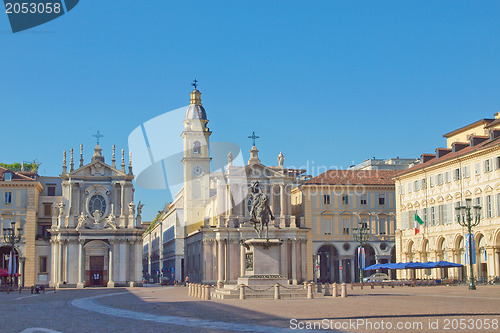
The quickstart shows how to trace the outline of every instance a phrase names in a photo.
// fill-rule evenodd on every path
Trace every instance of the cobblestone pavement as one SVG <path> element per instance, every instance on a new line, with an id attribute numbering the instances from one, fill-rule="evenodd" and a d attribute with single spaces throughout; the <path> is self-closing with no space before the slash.
<path id="1" fill-rule="evenodd" d="M 204 301 L 187 296 L 187 287 L 126 288 L 108 289 L 104 288 L 79 290 L 69 289 L 41 295 L 0 293 L 1 312 L 0 317 L 0 332 L 40 332 L 29 328 L 45 328 L 47 332 L 132 332 L 206 332 L 239 331 L 275 332 L 287 328 L 327 328 L 337 331 L 360 332 L 465 332 L 500 331 L 500 286 L 479 286 L 477 291 L 468 291 L 467 286 L 443 287 L 404 287 L 379 289 L 349 290 L 349 298 L 321 297 L 306 299 L 260 300 L 256 299 L 236 300 L 218 300 Z M 489 330 L 483 329 L 489 325 Z"/>

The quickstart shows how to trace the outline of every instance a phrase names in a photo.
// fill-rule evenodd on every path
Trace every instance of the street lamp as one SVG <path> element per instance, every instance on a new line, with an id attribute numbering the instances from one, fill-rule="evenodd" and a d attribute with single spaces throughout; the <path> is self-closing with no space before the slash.
<path id="1" fill-rule="evenodd" d="M 475 206 L 471 206 L 471 199 L 466 199 L 466 205 L 462 206 L 456 207 L 457 215 L 457 220 L 460 226 L 468 228 L 469 260 L 469 290 L 476 290 L 473 272 L 472 255 L 472 243 L 473 239 L 472 232 L 472 228 L 478 226 L 480 222 L 480 213 L 481 207 L 477 205 Z M 471 207 L 474 211 L 474 217 L 471 213 Z"/>
<path id="2" fill-rule="evenodd" d="M 4 242 L 10 245 L 11 249 L 11 253 L 15 251 L 15 244 L 19 243 L 21 240 L 23 232 L 23 228 L 17 228 L 17 233 L 15 228 L 11 227 L 7 228 L 3 228 L 3 234 Z M 11 286 L 13 283 L 13 278 L 15 274 L 16 273 L 13 273 L 11 279 Z M 14 253 L 12 253 L 13 255 L 12 257 L 14 261 L 15 260 Z M 8 265 L 11 265 L 10 261 Z"/>
<path id="3" fill-rule="evenodd" d="M 360 252 L 363 247 L 363 246 L 369 238 L 368 230 L 369 230 L 367 226 L 363 224 L 361 224 L 361 226 L 357 228 L 353 228 L 353 240 L 359 243 L 359 250 Z M 363 276 L 362 259 L 362 255 L 358 255 L 359 280 L 360 283 L 364 282 L 363 281 Z"/>

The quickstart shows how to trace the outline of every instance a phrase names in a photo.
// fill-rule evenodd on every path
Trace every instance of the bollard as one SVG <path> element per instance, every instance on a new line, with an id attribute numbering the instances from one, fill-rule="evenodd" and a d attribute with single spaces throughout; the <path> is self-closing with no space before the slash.
<path id="1" fill-rule="evenodd" d="M 188 288 L 188 296 L 191 296 L 191 287 L 189 283 L 186 284 L 186 285 Z"/>
<path id="2" fill-rule="evenodd" d="M 394 282 L 392 282 L 391 287 L 391 288 L 395 288 L 395 286 Z"/>
<path id="3" fill-rule="evenodd" d="M 198 284 L 198 292 L 197 296 L 198 298 L 202 298 L 202 285 L 200 284 Z"/>
<path id="4" fill-rule="evenodd" d="M 240 292 L 239 299 L 245 299 L 245 285 L 241 284 L 240 285 Z"/>
<path id="5" fill-rule="evenodd" d="M 325 283 L 324 288 L 324 296 L 331 296 L 331 290 L 330 292 L 331 286 L 329 283 Z"/>
<path id="6" fill-rule="evenodd" d="M 21 294 L 21 290 L 22 290 L 21 286 L 19 286 L 19 294 Z"/>
<path id="7" fill-rule="evenodd" d="M 206 297 L 206 289 L 204 285 L 201 285 L 201 289 L 200 296 L 201 299 L 205 299 Z"/>
<path id="8" fill-rule="evenodd" d="M 374 284 L 372 283 L 370 283 L 371 289 L 374 289 Z"/>
<path id="9" fill-rule="evenodd" d="M 197 284 L 195 284 L 195 295 L 194 295 L 197 299 L 199 296 L 199 291 L 200 291 L 199 289 L 199 285 Z"/>
<path id="10" fill-rule="evenodd" d="M 341 297 L 345 297 L 343 298 L 347 297 L 347 288 L 345 283 L 342 283 L 341 286 Z"/>
<path id="11" fill-rule="evenodd" d="M 210 300 L 211 298 L 210 291 L 211 293 L 211 287 L 208 285 L 206 285 L 205 288 L 205 295 L 204 299 L 206 300 Z"/>
<path id="12" fill-rule="evenodd" d="M 384 286 L 384 283 L 382 281 L 381 283 L 381 287 L 383 290 Z"/>
<path id="13" fill-rule="evenodd" d="M 363 282 L 361 282 L 361 289 L 363 289 Z"/>
<path id="14" fill-rule="evenodd" d="M 312 282 L 308 284 L 307 294 L 307 298 L 312 299 L 313 297 L 313 288 L 314 284 Z"/>
<path id="15" fill-rule="evenodd" d="M 337 284 L 336 281 L 334 284 L 333 282 L 332 289 L 332 296 L 334 297 L 338 297 L 338 293 Z"/>
<path id="16" fill-rule="evenodd" d="M 307 288 L 307 286 L 308 282 L 306 281 L 303 282 L 304 288 L 305 291 Z"/>
<path id="17" fill-rule="evenodd" d="M 275 290 L 274 299 L 280 299 L 280 286 L 279 284 L 275 284 Z"/>

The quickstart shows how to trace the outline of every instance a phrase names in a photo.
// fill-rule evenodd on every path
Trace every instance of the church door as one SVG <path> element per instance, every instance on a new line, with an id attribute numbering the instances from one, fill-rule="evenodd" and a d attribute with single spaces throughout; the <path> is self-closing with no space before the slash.
<path id="1" fill-rule="evenodd" d="M 104 260 L 104 256 L 90 256 L 90 286 L 103 286 Z"/>

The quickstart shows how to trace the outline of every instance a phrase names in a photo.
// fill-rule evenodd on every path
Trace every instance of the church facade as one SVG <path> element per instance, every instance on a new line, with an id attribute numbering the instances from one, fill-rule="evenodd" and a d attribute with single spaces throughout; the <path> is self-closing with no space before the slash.
<path id="1" fill-rule="evenodd" d="M 170 205 L 171 209 L 182 210 L 182 214 L 177 214 L 183 233 L 183 245 L 184 257 L 183 272 L 193 282 L 234 284 L 239 277 L 244 276 L 247 251 L 243 243 L 246 239 L 257 238 L 256 232 L 250 223 L 251 187 L 258 183 L 260 191 L 268 196 L 271 212 L 274 218 L 269 225 L 269 237 L 284 241 L 280 247 L 280 275 L 293 283 L 312 279 L 312 272 L 308 277 L 306 243 L 308 230 L 302 221 L 292 215 L 291 197 L 292 189 L 298 185 L 305 170 L 290 169 L 284 168 L 284 155 L 279 153 L 277 166 L 266 166 L 259 160 L 259 152 L 254 143 L 250 151 L 250 158 L 246 164 L 236 165 L 236 156 L 239 152 L 227 151 L 227 162 L 223 168 L 215 172 L 211 170 L 210 137 L 206 112 L 201 102 L 201 93 L 195 88 L 191 93 L 191 101 L 184 120 L 184 129 L 181 135 L 184 144 L 182 157 L 184 183 L 181 191 L 175 195 L 176 205 Z M 147 232 L 144 236 L 145 247 L 152 248 L 153 240 Z M 158 261 L 162 263 L 161 256 Z"/>
<path id="2" fill-rule="evenodd" d="M 51 232 L 51 285 L 59 287 L 124 286 L 136 286 L 142 282 L 142 230 L 140 226 L 142 204 L 135 206 L 131 156 L 127 171 L 123 149 L 122 154 L 121 165 L 116 165 L 114 145 L 111 165 L 106 164 L 98 143 L 90 163 L 84 166 L 83 149 L 81 145 L 79 167 L 75 169 L 73 159 L 73 149 L 71 149 L 70 166 L 66 166 L 66 151 L 64 155 L 63 173 L 60 175 L 62 188 L 61 202 L 53 206 Z"/>

